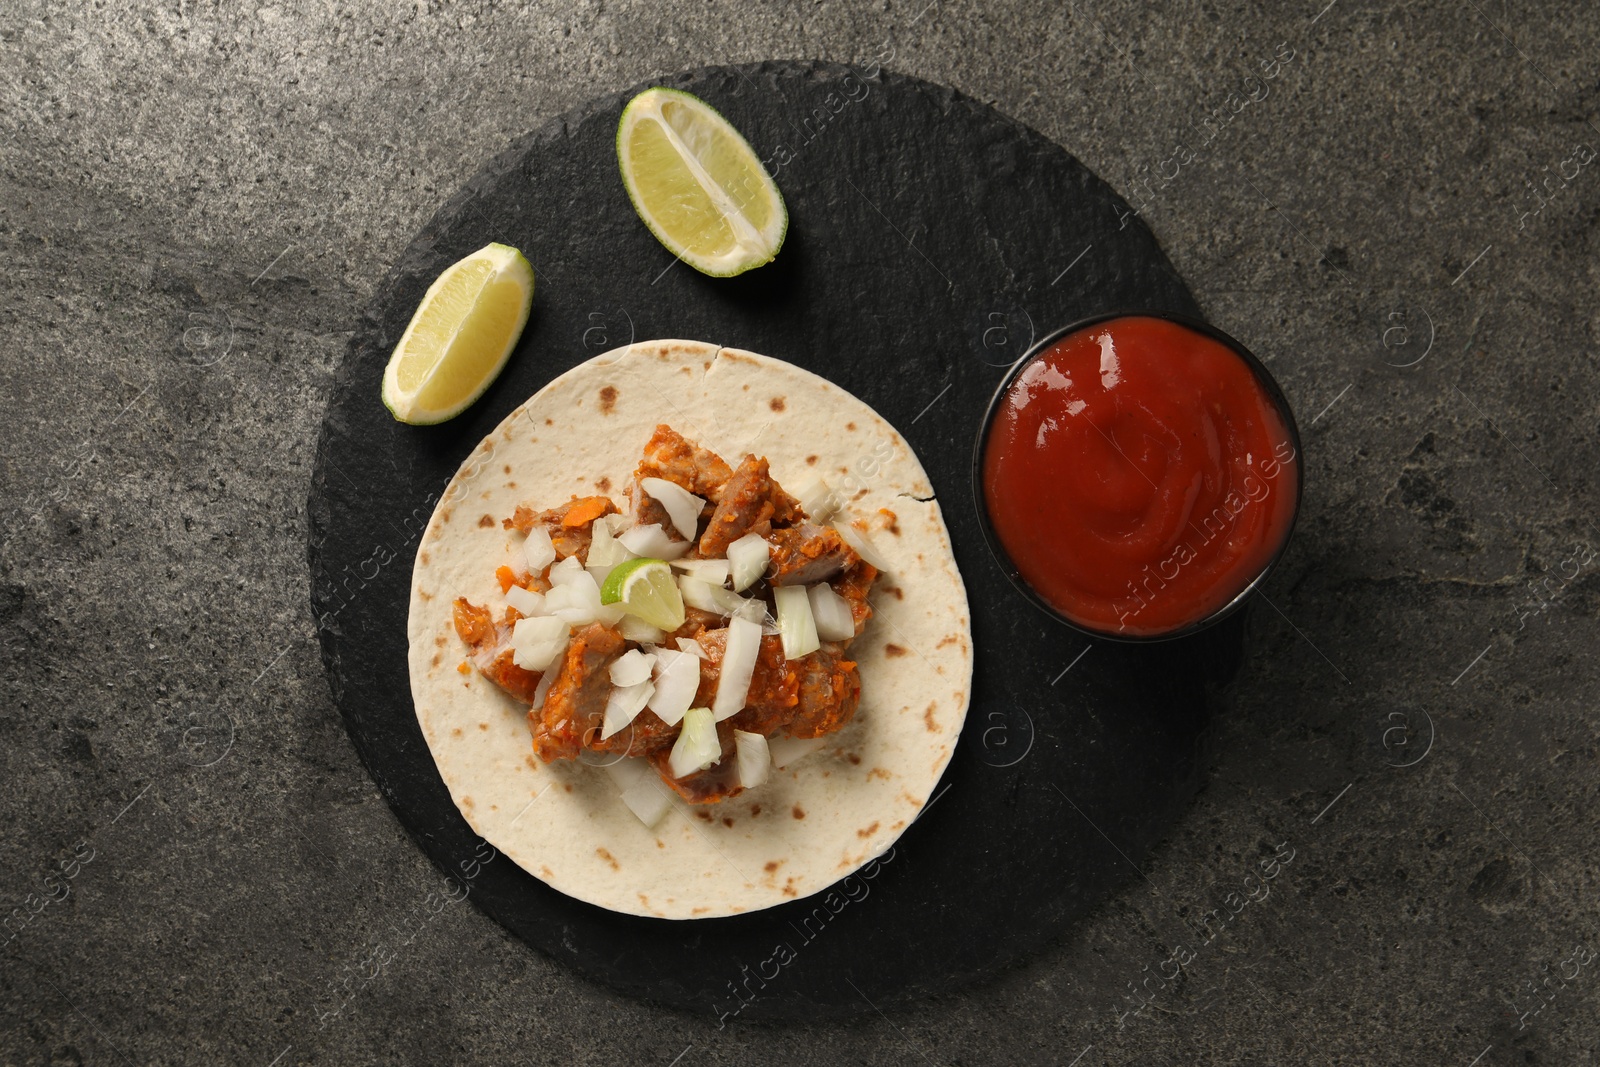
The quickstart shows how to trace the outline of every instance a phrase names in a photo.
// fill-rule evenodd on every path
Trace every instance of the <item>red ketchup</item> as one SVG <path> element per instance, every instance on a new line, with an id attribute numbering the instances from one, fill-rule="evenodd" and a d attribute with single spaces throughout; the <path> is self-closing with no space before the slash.
<path id="1" fill-rule="evenodd" d="M 1272 397 L 1243 358 L 1224 343 L 1173 322 L 1147 317 L 1120 317 L 1062 337 L 1023 366 L 996 406 L 982 460 L 983 495 L 993 530 L 1020 576 L 1041 599 L 1084 628 L 1112 635 L 1148 637 L 1171 633 L 1203 620 L 1233 600 L 1270 564 L 1294 523 L 1299 475 L 1292 435 Z"/>

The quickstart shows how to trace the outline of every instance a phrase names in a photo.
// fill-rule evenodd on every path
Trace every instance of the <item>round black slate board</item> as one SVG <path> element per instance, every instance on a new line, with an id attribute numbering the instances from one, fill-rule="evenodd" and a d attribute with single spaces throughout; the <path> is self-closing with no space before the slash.
<path id="1" fill-rule="evenodd" d="M 844 1017 L 954 990 L 1031 954 L 1126 880 L 1198 788 L 1209 693 L 1230 677 L 1239 652 L 1240 618 L 1198 637 L 1153 647 L 1088 642 L 1043 615 L 1014 590 L 984 545 L 969 476 L 974 436 L 994 386 L 1035 335 L 1103 309 L 1137 307 L 1198 315 L 1197 306 L 1145 227 L 1104 183 L 1043 136 L 952 90 L 901 76 L 827 64 L 786 62 L 694 71 L 662 81 L 704 97 L 746 134 L 783 189 L 792 221 L 777 261 L 735 280 L 711 280 L 674 261 L 637 219 L 617 177 L 613 138 L 623 103 L 643 85 L 555 119 L 493 160 L 444 206 L 407 249 L 357 328 L 325 418 L 310 503 L 312 598 L 332 690 L 360 756 L 405 826 L 443 871 L 470 887 L 471 900 L 521 938 L 581 973 L 623 992 L 720 1019 Z M 479 842 L 453 805 L 421 736 L 410 704 L 405 629 L 411 561 L 434 502 L 465 455 L 518 403 L 575 363 L 633 339 L 686 337 L 759 351 L 819 372 L 863 399 L 896 425 L 920 455 L 941 502 L 971 603 L 976 662 L 971 709 L 958 750 L 930 806 L 884 859 L 827 893 L 747 916 L 677 923 L 608 913 L 550 890 Z M 427 430 L 394 424 L 378 400 L 382 368 L 425 288 L 446 265 L 492 240 L 524 249 L 539 281 L 530 323 L 507 370 L 481 401 L 454 422 Z"/>

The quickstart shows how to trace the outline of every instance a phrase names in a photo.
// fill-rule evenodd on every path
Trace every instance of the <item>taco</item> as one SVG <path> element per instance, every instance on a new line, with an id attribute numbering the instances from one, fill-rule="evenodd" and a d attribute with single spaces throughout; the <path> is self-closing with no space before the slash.
<path id="1" fill-rule="evenodd" d="M 607 352 L 560 376 L 508 416 L 468 458 L 440 498 L 415 558 L 408 629 L 411 684 L 418 721 L 450 795 L 475 832 L 527 871 L 566 894 L 615 911 L 667 918 L 715 917 L 763 908 L 820 891 L 884 852 L 928 802 L 963 725 L 973 668 L 966 598 L 937 502 L 909 445 L 865 404 L 827 381 L 780 360 L 691 341 L 655 341 Z"/>

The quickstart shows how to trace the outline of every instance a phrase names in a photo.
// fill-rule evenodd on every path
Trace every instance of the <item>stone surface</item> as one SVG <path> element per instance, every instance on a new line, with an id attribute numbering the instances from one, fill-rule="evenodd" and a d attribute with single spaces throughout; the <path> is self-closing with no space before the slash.
<path id="1" fill-rule="evenodd" d="M 0 1045 L 15 1062 L 390 1062 L 921 1063 L 1050 1062 L 1575 1063 L 1600 1046 L 1595 885 L 1597 552 L 1593 517 L 1598 173 L 1593 166 L 1598 13 L 1583 7 L 1302 5 L 919 6 L 749 8 L 583 4 L 545 13 L 484 6 L 348 11 L 322 4 L 83 11 L 22 2 L 0 11 L 0 214 L 5 540 L 0 553 L 0 813 L 9 917 L 0 955 Z M 473 908 L 441 904 L 442 878 L 396 822 L 343 733 L 316 653 L 304 555 L 313 442 L 353 321 L 423 221 L 491 155 L 544 120 L 599 94 L 687 67 L 788 56 L 874 63 L 955 87 L 1044 132 L 1135 202 L 1210 318 L 1267 359 L 1301 414 L 1309 484 L 1298 537 L 1255 613 L 1235 704 L 1221 716 L 1208 786 L 1126 889 L 1032 962 L 966 992 L 844 1025 L 715 1025 L 614 997 L 531 951 Z M 1263 900 L 1262 845 L 1288 847 Z M 1209 942 L 1187 933 L 1215 908 Z"/>

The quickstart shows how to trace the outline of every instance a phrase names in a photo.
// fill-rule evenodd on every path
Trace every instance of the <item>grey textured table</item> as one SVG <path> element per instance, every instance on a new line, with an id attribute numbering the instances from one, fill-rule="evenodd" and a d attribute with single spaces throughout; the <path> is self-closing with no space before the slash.
<path id="1" fill-rule="evenodd" d="M 903 7 L 584 4 L 550 13 L 428 4 L 393 13 L 283 4 L 243 12 L 158 8 L 79 13 L 23 3 L 0 11 L 0 352 L 4 353 L 0 882 L 0 1060 L 19 1063 L 821 1063 L 1583 1063 L 1600 1046 L 1596 674 L 1600 531 L 1593 516 L 1597 246 L 1597 10 L 1554 5 L 1182 4 L 1158 13 L 1130 3 L 1033 10 L 915 2 Z M 1296 541 L 1252 618 L 1248 659 L 1206 791 L 1128 889 L 1030 964 L 966 994 L 850 1025 L 728 1028 L 616 998 L 561 971 L 468 906 L 455 906 L 357 762 L 328 696 L 307 605 L 304 504 L 316 427 L 353 318 L 418 225 L 492 153 L 551 114 L 653 75 L 692 66 L 793 55 L 886 66 L 957 87 L 1044 131 L 1136 203 L 1213 319 L 1267 359 L 1301 413 L 1309 493 Z M 1176 967 L 1173 931 L 1212 913 L 1214 936 Z M 1283 844 L 1268 894 L 1245 877 Z"/>

